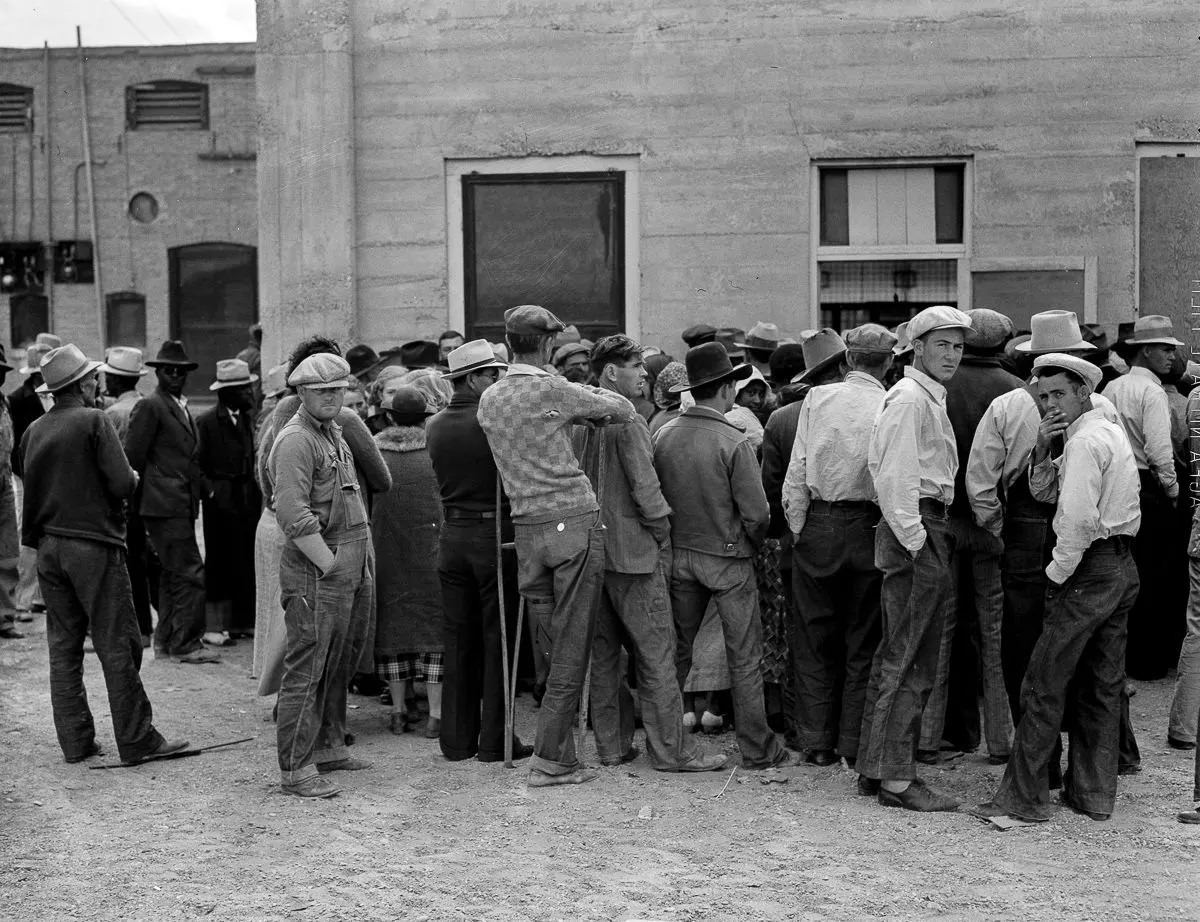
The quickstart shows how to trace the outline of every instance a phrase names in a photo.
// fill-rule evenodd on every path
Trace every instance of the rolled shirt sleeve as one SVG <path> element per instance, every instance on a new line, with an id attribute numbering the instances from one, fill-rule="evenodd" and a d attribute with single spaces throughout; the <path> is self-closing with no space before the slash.
<path id="1" fill-rule="evenodd" d="M 884 405 L 876 421 L 869 449 L 869 463 L 882 515 L 898 540 L 914 555 L 925 545 L 926 537 L 919 510 L 921 475 L 917 442 L 920 429 L 920 410 L 912 400 L 897 400 Z"/>
<path id="2" fill-rule="evenodd" d="M 1028 478 L 1030 491 L 1035 500 L 1045 503 L 1056 503 L 1059 497 L 1058 476 L 1058 461 L 1048 457 L 1041 462 L 1030 466 Z"/>

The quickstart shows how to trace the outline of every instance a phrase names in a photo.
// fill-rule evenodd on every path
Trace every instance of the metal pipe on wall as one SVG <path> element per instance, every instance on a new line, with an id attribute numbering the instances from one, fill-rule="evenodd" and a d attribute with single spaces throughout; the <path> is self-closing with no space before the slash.
<path id="1" fill-rule="evenodd" d="M 104 310 L 101 268 L 101 250 L 98 232 L 95 189 L 92 165 L 92 151 L 88 118 L 89 117 L 85 60 L 82 43 L 81 28 L 77 25 L 77 51 L 79 70 L 81 109 L 82 113 L 82 129 L 90 212 L 94 281 L 97 312 L 98 348 L 104 348 Z"/>
<path id="2" fill-rule="evenodd" d="M 51 83 L 50 52 L 48 42 L 44 42 L 43 56 L 44 74 L 44 89 L 42 94 L 44 113 L 42 130 L 44 163 L 45 215 L 45 271 L 43 288 L 47 301 L 47 324 L 49 332 L 54 330 L 54 269 L 55 247 L 53 232 L 52 205 L 52 154 Z"/>

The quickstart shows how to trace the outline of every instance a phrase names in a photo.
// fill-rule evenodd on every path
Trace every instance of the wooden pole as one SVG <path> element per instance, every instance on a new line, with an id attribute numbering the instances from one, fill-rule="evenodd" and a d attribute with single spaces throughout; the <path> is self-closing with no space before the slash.
<path id="1" fill-rule="evenodd" d="M 44 163 L 43 161 L 46 217 L 44 238 L 45 272 L 43 289 L 47 298 L 47 326 L 49 331 L 54 331 L 54 267 L 55 251 L 53 233 L 53 209 L 52 176 L 53 153 L 51 75 L 50 52 L 48 42 L 44 42 L 43 58 L 44 70 L 44 86 L 43 97 L 44 117 L 42 127 Z M 30 180 L 32 186 L 32 174 Z"/>
<path id="2" fill-rule="evenodd" d="M 101 264 L 101 249 L 98 230 L 95 189 L 92 162 L 92 150 L 90 136 L 86 73 L 81 34 L 81 28 L 77 25 L 77 52 L 79 73 L 85 170 L 89 200 L 90 226 L 92 241 L 94 288 L 97 312 L 96 316 L 98 337 L 97 348 L 104 349 L 104 309 Z"/>

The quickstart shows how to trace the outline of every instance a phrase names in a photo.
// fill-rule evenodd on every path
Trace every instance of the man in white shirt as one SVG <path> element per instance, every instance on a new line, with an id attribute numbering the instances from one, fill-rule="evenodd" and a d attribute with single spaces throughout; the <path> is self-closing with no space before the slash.
<path id="1" fill-rule="evenodd" d="M 1171 320 L 1158 314 L 1139 318 L 1125 344 L 1135 351 L 1130 361 L 1130 372 L 1107 385 L 1105 394 L 1116 407 L 1130 441 L 1139 476 L 1143 524 L 1133 548 L 1143 589 L 1131 616 L 1127 652 L 1127 671 L 1132 678 L 1150 680 L 1163 678 L 1175 663 L 1182 610 L 1169 602 L 1164 588 L 1172 583 L 1169 568 L 1174 559 L 1167 544 L 1177 536 L 1174 509 L 1178 494 L 1170 431 L 1170 409 L 1161 376 L 1169 372 L 1176 348 L 1185 344 L 1174 338 Z"/>
<path id="2" fill-rule="evenodd" d="M 874 561 L 882 571 L 882 639 L 874 658 L 865 706 L 858 761 L 860 794 L 876 793 L 882 805 L 925 812 L 956 810 L 958 801 L 932 790 L 916 777 L 916 752 L 921 721 L 937 671 L 940 643 L 953 585 L 949 571 L 952 548 L 948 520 L 958 462 L 955 436 L 945 409 L 946 384 L 955 374 L 963 353 L 965 331 L 971 328 L 970 317 L 953 307 L 936 305 L 919 312 L 909 323 L 908 332 L 913 344 L 913 364 L 886 395 L 870 441 L 868 461 L 883 518 L 877 530 Z"/>
<path id="3" fill-rule="evenodd" d="M 797 736 L 807 762 L 821 766 L 833 764 L 840 754 L 852 768 L 857 760 L 864 701 L 872 660 L 880 635 L 880 573 L 874 561 L 875 532 L 880 516 L 866 455 L 875 419 L 886 395 L 882 381 L 891 366 L 896 337 L 880 325 L 867 324 L 845 333 L 845 363 L 850 369 L 844 381 L 813 388 L 800 408 L 791 460 L 782 486 L 782 504 L 793 536 L 793 581 L 798 614 L 793 662 L 795 667 Z"/>
<path id="4" fill-rule="evenodd" d="M 993 801 L 978 808 L 983 815 L 1009 814 L 1025 821 L 1044 822 L 1050 818 L 1049 773 L 1064 724 L 1070 739 L 1068 773 L 1064 779 L 1063 804 L 1096 820 L 1109 819 L 1116 796 L 1126 622 L 1138 593 L 1138 576 L 1130 548 L 1140 523 L 1138 479 L 1133 453 L 1119 426 L 1105 419 L 1090 400 L 1103 375 L 1095 365 L 1074 356 L 1052 353 L 1035 360 L 1039 399 L 1046 412 L 1040 425 L 1029 477 L 1031 492 L 1042 501 L 1058 501 L 1053 527 L 1057 538 L 1046 574 L 1048 581 L 1045 622 L 1022 687 L 1023 713 L 1016 733 L 1012 756 Z M 1061 457 L 1051 458 L 1051 442 L 1060 434 L 1067 440 Z"/>

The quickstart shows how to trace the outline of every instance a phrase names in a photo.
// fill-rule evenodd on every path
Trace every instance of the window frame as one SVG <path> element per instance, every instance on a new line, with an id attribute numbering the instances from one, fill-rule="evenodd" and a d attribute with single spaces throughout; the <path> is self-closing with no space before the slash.
<path id="1" fill-rule="evenodd" d="M 640 234 L 639 155 L 572 155 L 568 156 L 539 156 L 508 158 L 480 158 L 460 159 L 448 158 L 444 161 L 446 189 L 448 329 L 463 329 L 466 322 L 465 221 L 462 177 L 472 175 L 499 176 L 530 174 L 586 174 L 623 173 L 623 263 L 624 327 L 627 335 L 636 340 L 641 334 L 640 285 Z"/>
<path id="2" fill-rule="evenodd" d="M 913 261 L 954 259 L 957 267 L 956 281 L 958 308 L 964 311 L 971 308 L 971 265 L 973 198 L 973 158 L 966 156 L 953 157 L 813 159 L 810 163 L 810 214 L 809 307 L 806 325 L 812 329 L 820 326 L 820 264 L 824 262 L 845 261 Z M 963 224 L 963 242 L 954 244 L 891 245 L 878 246 L 858 245 L 820 245 L 821 213 L 821 169 L 883 169 L 939 166 L 963 166 L 962 220 Z"/>
<path id="3" fill-rule="evenodd" d="M 109 348 L 113 346 L 132 346 L 146 350 L 148 335 L 148 321 L 146 307 L 146 296 L 141 292 L 134 290 L 122 290 L 104 293 L 105 348 Z M 115 341 L 112 334 L 113 309 L 116 304 L 136 304 L 140 306 L 142 335 L 140 342 L 134 341 Z"/>
<path id="4" fill-rule="evenodd" d="M 210 89 L 207 83 L 172 78 L 146 81 L 127 85 L 125 89 L 125 131 L 208 131 L 210 126 Z M 145 90 L 150 91 L 181 91 L 186 90 L 201 90 L 199 123 L 139 122 L 137 116 L 137 99 L 139 91 Z"/>
<path id="5" fill-rule="evenodd" d="M 11 94 L 14 98 L 19 94 L 24 97 L 24 101 L 26 112 L 23 124 L 19 126 L 15 124 L 10 125 L 0 124 L 0 134 L 18 135 L 23 134 L 31 134 L 34 130 L 34 124 L 35 88 L 5 81 L 0 81 L 0 94 Z"/>

